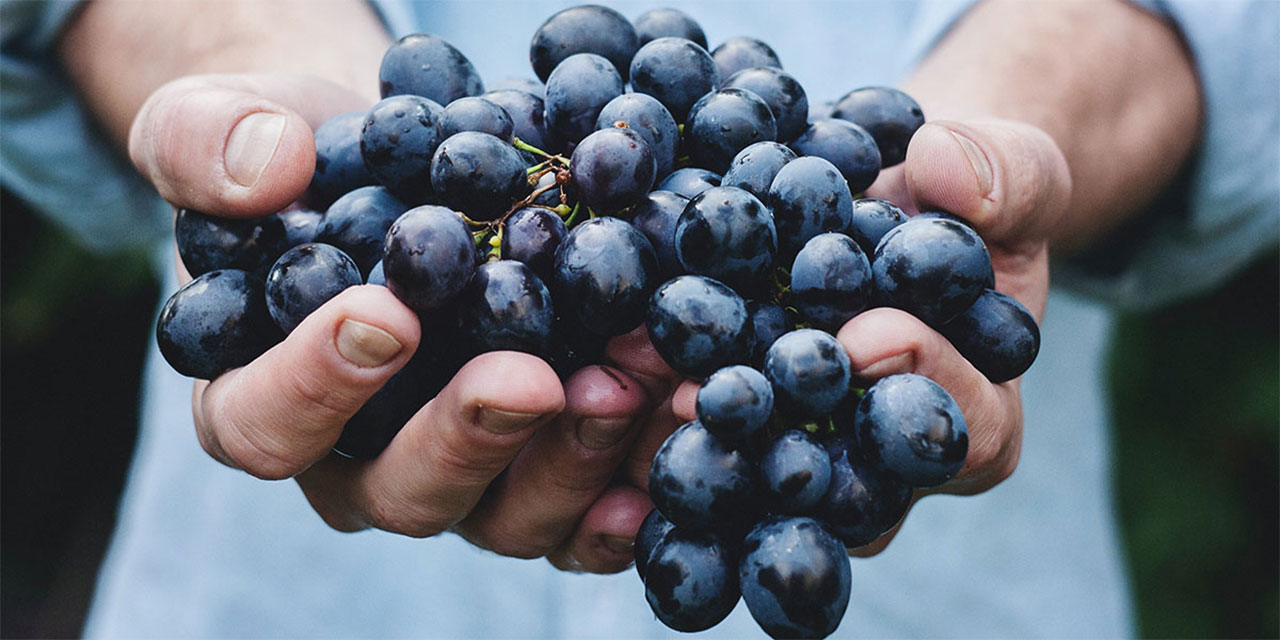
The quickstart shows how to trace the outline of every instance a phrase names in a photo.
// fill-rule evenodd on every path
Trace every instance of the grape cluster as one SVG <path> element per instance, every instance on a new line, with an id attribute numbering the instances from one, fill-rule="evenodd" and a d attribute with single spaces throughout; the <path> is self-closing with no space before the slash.
<path id="1" fill-rule="evenodd" d="M 562 377 L 603 359 L 605 341 L 644 324 L 655 349 L 677 373 L 703 381 L 696 399 L 697 419 L 672 433 L 653 459 L 648 486 L 655 506 L 636 537 L 636 565 L 655 616 L 673 629 L 697 632 L 719 623 L 742 597 L 761 628 L 774 637 L 823 637 L 836 629 L 848 603 L 851 577 L 845 549 L 867 544 L 893 527 L 906 511 L 914 488 L 937 486 L 954 477 L 965 461 L 969 438 L 963 414 L 945 389 L 918 374 L 893 375 L 865 388 L 833 333 L 861 311 L 882 305 L 905 310 L 936 329 L 993 382 L 1021 376 L 1038 352 L 1039 330 L 1028 310 L 995 288 L 988 248 L 967 222 L 941 211 L 907 217 L 893 202 L 859 197 L 884 167 L 902 162 L 908 141 L 925 119 L 914 99 L 892 88 L 870 87 L 851 91 L 814 120 L 805 90 L 765 42 L 738 36 L 709 51 L 702 27 L 676 9 L 653 10 L 631 21 L 605 6 L 578 6 L 553 15 L 534 34 L 528 55 L 538 79 L 489 92 L 465 55 L 436 35 L 413 34 L 390 46 L 379 71 L 383 99 L 368 111 L 342 114 L 316 128 L 316 173 L 301 204 L 269 217 L 238 221 L 182 209 L 175 222 L 179 253 L 192 279 L 162 309 L 156 336 L 164 357 L 181 374 L 208 379 L 255 359 L 347 286 L 383 284 L 421 318 L 424 339 L 416 355 L 347 424 L 335 449 L 349 457 L 375 458 L 405 421 L 469 359 L 488 350 L 516 350 L 543 357 Z"/>

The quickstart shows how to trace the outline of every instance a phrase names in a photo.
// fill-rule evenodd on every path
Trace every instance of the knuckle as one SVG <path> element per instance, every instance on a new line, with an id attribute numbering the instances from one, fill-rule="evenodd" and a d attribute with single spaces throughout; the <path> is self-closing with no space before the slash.
<path id="1" fill-rule="evenodd" d="M 436 536 L 445 531 L 452 523 L 437 514 L 428 513 L 428 509 L 422 507 L 414 508 L 397 501 L 384 497 L 370 498 L 365 509 L 369 524 L 378 529 L 413 538 L 427 538 Z"/>

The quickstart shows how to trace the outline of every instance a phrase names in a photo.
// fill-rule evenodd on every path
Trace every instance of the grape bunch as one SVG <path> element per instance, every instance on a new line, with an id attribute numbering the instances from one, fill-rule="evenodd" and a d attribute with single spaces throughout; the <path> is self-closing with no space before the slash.
<path id="1" fill-rule="evenodd" d="M 334 450 L 351 458 L 375 458 L 403 425 L 471 357 L 493 350 L 516 350 L 542 357 L 562 376 L 603 361 L 606 341 L 644 325 L 655 349 L 677 373 L 703 381 L 696 397 L 697 419 L 672 432 L 653 459 L 648 488 L 655 507 L 636 536 L 636 565 L 655 616 L 674 630 L 697 631 L 715 626 L 742 599 L 763 630 L 773 637 L 824 637 L 836 629 L 848 604 L 851 575 L 846 549 L 867 544 L 898 524 L 916 490 L 953 479 L 964 463 L 969 441 L 964 415 L 942 386 L 914 373 L 889 376 L 869 386 L 852 375 L 848 354 L 832 334 L 856 315 L 880 305 L 907 311 L 937 330 L 994 383 L 1017 378 L 1033 363 L 1040 342 L 1036 320 L 1017 301 L 997 291 L 984 240 L 962 219 L 938 210 L 909 217 L 891 201 L 860 197 L 884 168 L 903 162 L 908 141 L 925 119 L 914 99 L 886 86 L 855 89 L 833 104 L 811 107 L 804 89 L 765 42 L 738 36 L 709 51 L 701 26 L 677 9 L 652 10 L 631 21 L 611 9 L 589 4 L 552 15 L 533 35 L 528 56 L 539 81 L 509 81 L 489 92 L 466 56 L 437 35 L 411 34 L 389 47 L 379 70 L 382 99 L 368 111 L 338 115 L 315 129 L 316 172 L 302 201 L 275 215 L 238 221 L 180 209 L 174 231 L 183 264 L 193 278 L 163 306 L 156 334 L 163 357 L 183 375 L 208 379 L 252 361 L 305 321 L 308 315 L 350 285 L 384 285 L 421 318 L 423 340 L 412 359 L 347 424 Z"/>

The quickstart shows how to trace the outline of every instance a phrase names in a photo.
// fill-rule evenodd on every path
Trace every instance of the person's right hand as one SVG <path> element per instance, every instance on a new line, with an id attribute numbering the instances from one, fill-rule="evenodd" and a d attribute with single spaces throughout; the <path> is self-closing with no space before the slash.
<path id="1" fill-rule="evenodd" d="M 605 572 L 623 570 L 631 560 L 630 542 L 650 505 L 639 489 L 610 485 L 616 470 L 625 460 L 651 400 L 666 397 L 662 381 L 636 379 L 619 370 L 588 366 L 561 385 L 553 370 L 539 358 L 515 352 L 490 352 L 471 361 L 407 423 L 383 453 L 372 461 L 349 460 L 330 452 L 345 423 L 411 357 L 421 340 L 419 318 L 383 286 L 358 286 L 341 293 L 307 318 L 282 342 L 246 366 L 193 385 L 193 415 L 200 443 L 217 460 L 263 479 L 295 478 L 320 517 L 331 527 L 347 532 L 372 527 L 419 538 L 453 530 L 479 546 L 510 556 L 549 557 L 561 568 Z M 315 153 L 311 129 L 334 114 L 370 106 L 369 99 L 317 78 L 289 75 L 212 75 L 188 77 L 166 84 L 147 99 L 131 127 L 128 152 L 138 168 L 171 203 L 216 215 L 247 217 L 273 213 L 299 198 L 312 175 Z"/>

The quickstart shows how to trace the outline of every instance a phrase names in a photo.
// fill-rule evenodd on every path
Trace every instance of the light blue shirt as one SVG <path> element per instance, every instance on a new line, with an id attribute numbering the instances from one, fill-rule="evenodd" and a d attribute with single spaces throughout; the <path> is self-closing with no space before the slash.
<path id="1" fill-rule="evenodd" d="M 202 453 L 191 426 L 189 381 L 170 370 L 153 348 L 146 372 L 143 425 L 117 528 L 85 633 L 92 637 L 669 637 L 678 635 L 655 621 L 634 571 L 603 577 L 560 573 L 544 561 L 502 558 L 474 548 L 451 534 L 420 541 L 374 531 L 343 535 L 326 528 L 293 482 L 265 483 L 221 466 Z M 1113 637 L 1133 634 L 1129 595 L 1113 511 L 1107 410 L 1101 373 L 1113 319 L 1100 304 L 1057 291 L 1048 301 L 1040 359 L 1023 380 L 1026 424 L 1020 468 L 1008 481 L 979 497 L 932 497 L 916 505 L 890 549 L 873 559 L 853 559 L 853 599 L 837 637 Z M 1159 231 L 1131 248 L 1135 256 L 1105 278 L 1076 265 L 1060 265 L 1061 277 L 1117 300 L 1148 305 L 1213 285 L 1251 257 L 1276 246 L 1280 226 L 1280 70 L 1280 4 L 1171 3 L 1197 59 L 1209 108 L 1204 144 L 1180 212 L 1153 214 Z M 92 206 L 51 212 L 70 226 L 128 224 L 137 231 L 109 242 L 149 242 L 168 225 L 168 214 L 108 148 L 59 84 L 57 68 L 42 61 L 58 17 L 28 15 L 19 40 L 19 7 L 5 3 L 1 154 L 4 183 L 44 209 L 68 205 L 72 195 L 51 193 L 67 183 L 88 192 Z M 876 3 L 774 2 L 708 2 L 681 6 L 702 24 L 712 45 L 734 35 L 752 35 L 769 41 L 815 102 L 831 100 L 853 87 L 894 83 L 966 6 L 966 2 Z M 463 2 L 420 4 L 385 2 L 378 5 L 395 36 L 419 29 L 440 34 L 468 55 L 484 78 L 529 75 L 528 42 L 536 26 L 565 2 Z M 707 637 L 762 637 L 743 605 Z M 32 141 L 58 130 L 72 139 L 48 149 Z M 633 17 L 653 4 L 615 3 L 624 14 Z M 30 99 L 12 95 L 15 85 L 30 89 Z"/>

